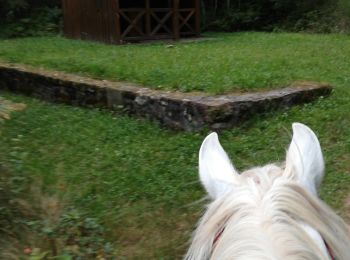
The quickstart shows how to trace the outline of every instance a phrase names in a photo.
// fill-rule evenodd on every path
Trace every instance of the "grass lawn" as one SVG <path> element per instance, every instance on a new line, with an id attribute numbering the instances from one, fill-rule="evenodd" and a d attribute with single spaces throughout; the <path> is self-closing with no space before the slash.
<path id="1" fill-rule="evenodd" d="M 198 182 L 197 169 L 197 155 L 200 144 L 208 132 L 192 133 L 175 132 L 162 128 L 158 124 L 101 111 L 84 109 L 52 104 L 8 93 L 1 93 L 6 99 L 27 104 L 27 110 L 12 113 L 12 119 L 0 123 L 0 171 L 0 225 L 14 232 L 6 235 L 14 238 L 17 233 L 21 233 L 21 238 L 0 245 L 0 251 L 20 255 L 25 247 L 40 247 L 41 253 L 58 251 L 62 254 L 91 256 L 114 255 L 121 259 L 180 259 L 186 249 L 190 233 L 202 211 L 202 202 L 194 203 L 203 197 L 204 193 Z M 199 75 L 210 76 L 204 67 L 211 68 L 210 74 L 219 82 L 225 82 L 222 75 L 226 73 L 217 68 L 215 54 L 223 48 L 231 49 L 236 55 L 223 57 L 240 65 L 234 68 L 239 76 L 235 77 L 230 73 L 225 75 L 238 85 L 256 88 L 282 84 L 290 80 L 307 79 L 327 81 L 336 87 L 331 97 L 282 112 L 277 112 L 253 118 L 238 128 L 220 132 L 220 140 L 238 169 L 284 160 L 285 151 L 290 141 L 291 122 L 302 122 L 310 126 L 318 135 L 324 152 L 327 172 L 321 191 L 321 197 L 345 216 L 348 212 L 343 206 L 344 198 L 349 195 L 350 179 L 350 78 L 348 36 L 323 35 L 244 33 L 240 34 L 224 34 L 220 39 L 210 42 L 179 44 L 174 48 L 166 48 L 162 45 L 110 46 L 69 41 L 60 38 L 26 39 L 0 42 L 1 59 L 75 72 L 79 71 L 94 74 L 99 66 L 97 57 L 103 61 L 110 60 L 114 52 L 116 57 L 129 54 L 136 64 L 147 57 L 158 64 L 171 62 L 169 56 L 163 59 L 160 53 L 175 52 L 182 55 L 180 70 L 192 70 Z M 119 61 L 102 68 L 99 76 L 114 77 L 108 69 L 123 71 L 119 64 L 124 62 L 124 69 L 135 70 L 129 76 L 144 72 L 147 79 L 162 82 L 161 78 L 153 78 L 148 67 L 126 66 L 128 60 L 126 56 Z M 200 71 L 185 55 L 192 56 L 194 51 L 209 58 Z M 187 72 L 181 78 L 190 85 L 199 79 Z M 74 52 L 74 47 L 87 46 Z M 63 45 L 66 49 L 66 56 L 62 55 Z M 28 46 L 44 46 L 39 56 L 39 47 Z M 138 79 L 126 76 L 125 80 Z M 162 69 L 167 72 L 168 68 L 164 65 Z M 146 83 L 155 86 L 160 83 Z M 207 87 L 208 91 L 218 91 Z"/>
<path id="2" fill-rule="evenodd" d="M 203 91 L 213 93 L 220 93 L 238 90 L 246 90 L 279 87 L 284 86 L 296 80 L 329 81 L 333 82 L 339 78 L 344 77 L 349 78 L 350 64 L 348 60 L 350 53 L 350 37 L 343 35 L 270 34 L 250 32 L 251 33 L 219 34 L 208 34 L 213 40 L 201 42 L 174 44 L 172 48 L 167 44 L 162 43 L 116 46 L 108 46 L 100 44 L 69 40 L 62 38 L 29 38 L 0 41 L 0 60 L 17 63 L 23 63 L 35 66 L 40 66 L 51 69 L 90 75 L 96 78 L 106 78 L 116 80 L 135 82 L 150 87 L 162 89 L 175 89 L 183 91 Z"/>

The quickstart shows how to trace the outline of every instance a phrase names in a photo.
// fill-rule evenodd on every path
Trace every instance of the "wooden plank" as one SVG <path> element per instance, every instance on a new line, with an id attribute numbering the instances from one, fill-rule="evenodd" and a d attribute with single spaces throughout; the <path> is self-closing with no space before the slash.
<path id="1" fill-rule="evenodd" d="M 109 4 L 108 6 L 109 1 L 102 1 L 102 10 L 103 10 L 101 14 L 102 18 L 102 22 L 104 30 L 104 34 L 105 42 L 110 43 L 111 43 L 110 34 L 110 28 L 109 13 Z"/>
<path id="2" fill-rule="evenodd" d="M 110 42 L 112 43 L 119 44 L 120 42 L 120 32 L 118 12 L 119 0 L 114 0 L 116 1 L 111 0 L 113 1 L 108 1 L 109 5 L 108 6 L 108 16 L 109 28 L 109 32 Z"/>
<path id="3" fill-rule="evenodd" d="M 180 38 L 179 21 L 179 0 L 173 0 L 173 38 L 174 40 L 178 40 Z"/>
<path id="4" fill-rule="evenodd" d="M 103 28 L 104 40 L 107 43 L 111 43 L 110 34 L 110 28 L 109 11 L 109 1 L 102 1 L 102 5 L 101 20 Z"/>
<path id="5" fill-rule="evenodd" d="M 86 15 L 87 6 L 82 3 L 82 0 L 78 0 L 79 2 L 79 11 L 80 15 L 79 19 L 80 27 L 80 39 L 84 40 L 85 38 L 86 40 L 86 35 L 85 28 L 87 27 L 85 22 L 86 18 L 85 19 Z"/>
<path id="6" fill-rule="evenodd" d="M 199 37 L 200 35 L 200 31 L 201 23 L 200 25 L 201 13 L 200 0 L 195 0 L 195 26 L 196 36 Z"/>
<path id="7" fill-rule="evenodd" d="M 127 12 L 138 12 L 145 11 L 145 8 L 120 8 L 120 11 Z"/>
<path id="8" fill-rule="evenodd" d="M 80 37 L 80 24 L 79 19 L 80 15 L 79 8 L 79 0 L 63 0 L 64 20 L 64 32 L 67 38 L 79 39 Z"/>
<path id="9" fill-rule="evenodd" d="M 106 37 L 107 42 L 109 43 L 113 43 L 111 28 L 112 26 L 112 22 L 110 18 L 110 14 L 111 6 L 110 8 L 111 1 L 107 0 L 109 1 L 104 1 L 104 11 L 105 9 L 104 16 L 104 22 Z"/>
<path id="10" fill-rule="evenodd" d="M 120 43 L 122 42 L 121 32 L 120 13 L 120 5 L 119 0 L 117 0 L 115 1 L 116 7 L 115 5 L 116 11 L 115 9 L 116 15 L 116 31 L 117 33 L 116 38 L 119 44 Z"/>
<path id="11" fill-rule="evenodd" d="M 146 32 L 146 37 L 150 37 L 151 33 L 151 13 L 150 0 L 145 0 L 146 2 L 146 19 L 145 17 L 146 24 L 145 28 Z"/>

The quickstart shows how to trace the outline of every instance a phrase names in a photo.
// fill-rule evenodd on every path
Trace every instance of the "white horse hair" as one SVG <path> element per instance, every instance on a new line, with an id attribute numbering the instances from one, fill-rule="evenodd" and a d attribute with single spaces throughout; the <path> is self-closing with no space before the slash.
<path id="1" fill-rule="evenodd" d="M 213 133 L 206 137 L 199 152 L 199 171 L 200 179 L 212 200 L 200 221 L 192 239 L 192 243 L 185 257 L 188 260 L 223 259 L 248 260 L 261 259 L 272 260 L 307 259 L 320 260 L 327 259 L 350 260 L 350 235 L 345 222 L 317 197 L 317 191 L 324 174 L 324 162 L 319 142 L 315 134 L 305 125 L 298 123 L 294 123 L 292 141 L 288 150 L 285 164 L 279 166 L 275 164 L 254 168 L 239 174 L 233 166 L 218 140 L 217 134 Z"/>

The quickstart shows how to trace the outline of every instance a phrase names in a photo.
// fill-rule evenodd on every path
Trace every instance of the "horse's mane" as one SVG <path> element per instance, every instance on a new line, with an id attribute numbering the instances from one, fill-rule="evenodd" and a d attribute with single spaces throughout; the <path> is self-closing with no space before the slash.
<path id="1" fill-rule="evenodd" d="M 185 259 L 190 260 L 201 259 L 245 259 L 249 260 L 256 259 L 311 259 L 316 260 L 329 259 L 305 230 L 311 227 L 319 233 L 337 260 L 350 260 L 350 238 L 347 227 L 343 220 L 339 217 L 322 201 L 307 191 L 295 181 L 293 172 L 289 172 L 275 165 L 268 165 L 263 168 L 257 168 L 241 173 L 238 180 L 239 184 L 234 190 L 230 190 L 209 204 L 207 210 L 201 219 L 194 234 L 192 242 Z"/>

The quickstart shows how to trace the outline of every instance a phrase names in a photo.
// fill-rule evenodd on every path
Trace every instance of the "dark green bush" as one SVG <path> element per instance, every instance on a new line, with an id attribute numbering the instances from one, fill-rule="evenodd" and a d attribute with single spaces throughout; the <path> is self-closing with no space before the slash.
<path id="1" fill-rule="evenodd" d="M 242 11 L 238 11 L 228 10 L 223 13 L 222 17 L 215 20 L 209 23 L 207 28 L 208 30 L 217 31 L 240 31 L 245 30 L 254 29 L 256 23 L 259 19 L 259 13 L 256 11 L 252 9 L 253 10 Z"/>
<path id="2" fill-rule="evenodd" d="M 47 7 L 43 7 L 34 10 L 29 16 L 19 19 L 14 22 L 11 18 L 0 32 L 0 37 L 5 38 L 19 37 L 34 36 L 42 36 L 56 34 L 60 32 L 61 28 L 61 21 L 62 13 L 61 9 L 55 7 L 51 8 Z"/>
<path id="3" fill-rule="evenodd" d="M 59 33 L 61 31 L 62 23 L 62 12 L 59 1 L 29 0 L 2 0 L 0 3 L 0 22 L 2 25 L 0 29 L 0 38 L 24 37 L 27 36 L 39 36 L 55 34 Z"/>
<path id="4" fill-rule="evenodd" d="M 331 32 L 350 32 L 350 0 L 340 0 L 331 2 L 326 0 L 306 0 L 302 1 L 288 0 L 249 0 L 245 1 L 237 0 L 222 1 L 214 0 L 202 0 L 204 11 L 204 30 L 225 31 L 260 30 L 269 31 L 283 30 L 284 31 L 300 31 L 328 33 Z"/>

